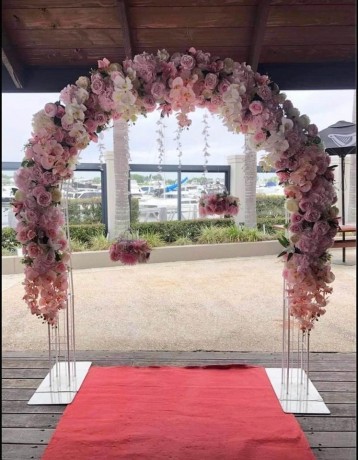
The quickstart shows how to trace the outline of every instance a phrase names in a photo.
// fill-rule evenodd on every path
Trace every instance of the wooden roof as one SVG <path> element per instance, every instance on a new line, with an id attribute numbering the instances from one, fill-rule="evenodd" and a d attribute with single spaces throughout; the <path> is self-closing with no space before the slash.
<path id="1" fill-rule="evenodd" d="M 184 51 L 191 46 L 224 58 L 230 57 L 237 61 L 249 63 L 260 72 L 269 74 L 282 89 L 355 89 L 355 68 L 356 0 L 128 0 L 2 0 L 2 78 L 2 92 L 58 92 L 69 83 L 73 82 L 81 75 L 87 75 L 91 67 L 95 67 L 98 59 L 105 57 L 114 63 L 143 52 L 156 53 L 158 49 L 166 48 L 169 52 Z"/>

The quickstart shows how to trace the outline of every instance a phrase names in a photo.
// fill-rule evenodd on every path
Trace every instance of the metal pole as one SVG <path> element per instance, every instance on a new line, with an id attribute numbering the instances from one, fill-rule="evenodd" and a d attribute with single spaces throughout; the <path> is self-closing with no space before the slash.
<path id="1" fill-rule="evenodd" d="M 344 189 L 344 181 L 345 167 L 344 160 L 345 156 L 344 153 L 341 157 L 341 184 L 342 190 L 341 188 L 342 200 L 342 225 L 345 225 L 345 210 Z M 346 260 L 346 249 L 344 246 L 342 249 L 342 260 L 344 264 Z M 343 243 L 344 245 L 345 237 L 345 233 L 346 232 L 342 231 L 342 237 Z"/>

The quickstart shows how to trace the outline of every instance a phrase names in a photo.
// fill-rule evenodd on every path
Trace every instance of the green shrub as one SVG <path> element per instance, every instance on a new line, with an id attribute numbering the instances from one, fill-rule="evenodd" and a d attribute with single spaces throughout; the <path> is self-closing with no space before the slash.
<path id="1" fill-rule="evenodd" d="M 83 242 L 76 239 L 71 239 L 70 243 L 71 251 L 74 252 L 81 252 L 90 250 L 88 244 Z"/>
<path id="2" fill-rule="evenodd" d="M 242 227 L 239 229 L 238 240 L 240 242 L 249 242 L 262 241 L 263 234 L 257 229 L 255 228 L 250 228 Z"/>
<path id="3" fill-rule="evenodd" d="M 15 252 L 17 247 L 21 247 L 21 243 L 19 243 L 16 239 L 16 232 L 13 228 L 9 227 L 3 227 L 2 230 L 2 249 L 3 251 L 7 251 L 10 253 L 5 255 L 10 255 Z"/>
<path id="4" fill-rule="evenodd" d="M 111 244 L 111 243 L 104 234 L 96 236 L 95 236 L 91 238 L 88 246 L 90 251 L 99 251 L 108 250 Z"/>
<path id="5" fill-rule="evenodd" d="M 265 231 L 265 233 L 275 234 L 279 231 L 275 229 L 274 230 L 273 225 L 284 225 L 285 223 L 285 218 L 284 216 L 280 216 L 274 217 L 265 216 L 263 217 L 257 217 L 257 228 L 261 231 Z"/>
<path id="6" fill-rule="evenodd" d="M 213 226 L 220 227 L 228 227 L 234 224 L 234 219 L 198 219 L 196 220 L 170 221 L 160 222 L 150 222 L 142 223 L 140 222 L 131 224 L 132 230 L 137 230 L 141 233 L 145 232 L 158 233 L 166 243 L 172 243 L 183 237 L 191 239 L 194 243 L 197 240 L 203 227 Z"/>
<path id="7" fill-rule="evenodd" d="M 101 223 L 94 224 L 69 225 L 70 233 L 71 241 L 74 240 L 78 240 L 78 241 L 86 244 L 90 243 L 91 238 L 103 235 L 105 235 L 105 225 Z"/>
<path id="8" fill-rule="evenodd" d="M 229 242 L 228 239 L 228 228 L 212 226 L 206 226 L 201 229 L 201 232 L 197 240 L 198 244 L 211 244 L 224 243 Z"/>
<path id="9" fill-rule="evenodd" d="M 266 216 L 275 217 L 285 217 L 285 210 L 284 206 L 285 200 L 285 196 L 267 195 L 262 194 L 258 194 L 256 197 L 256 208 L 257 218 L 266 217 Z"/>
<path id="10" fill-rule="evenodd" d="M 165 242 L 161 236 L 160 234 L 152 232 L 139 232 L 139 238 L 144 239 L 146 240 L 148 244 L 151 248 L 165 246 Z"/>
<path id="11" fill-rule="evenodd" d="M 192 245 L 193 243 L 193 242 L 190 238 L 186 237 L 183 237 L 179 238 L 174 242 L 173 241 L 172 245 L 175 246 Z"/>
<path id="12" fill-rule="evenodd" d="M 227 242 L 237 242 L 239 237 L 240 231 L 240 229 L 235 225 L 225 228 L 225 233 L 227 240 Z"/>
<path id="13" fill-rule="evenodd" d="M 131 224 L 133 223 L 137 223 L 139 220 L 139 199 L 134 197 L 131 197 L 130 210 L 130 220 Z"/>
<path id="14" fill-rule="evenodd" d="M 69 220 L 70 224 L 81 224 L 102 223 L 102 197 L 92 197 L 94 198 L 74 199 L 69 199 L 68 204 Z"/>

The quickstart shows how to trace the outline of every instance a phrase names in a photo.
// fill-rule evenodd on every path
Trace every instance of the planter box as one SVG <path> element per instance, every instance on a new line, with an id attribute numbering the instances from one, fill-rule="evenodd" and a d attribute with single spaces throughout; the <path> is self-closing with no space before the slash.
<path id="1" fill-rule="evenodd" d="M 241 257 L 248 257 L 270 255 L 277 255 L 283 248 L 277 240 L 268 241 L 244 243 L 234 243 L 212 244 L 162 247 L 153 249 L 148 263 L 157 263 L 181 261 L 187 261 Z M 85 252 L 76 252 L 72 254 L 72 265 L 73 269 L 86 269 L 91 268 L 114 267 L 121 264 L 118 262 L 111 262 L 108 251 L 87 251 Z M 23 266 L 21 263 L 21 257 L 13 256 L 2 256 L 2 274 L 15 274 L 23 272 Z"/>

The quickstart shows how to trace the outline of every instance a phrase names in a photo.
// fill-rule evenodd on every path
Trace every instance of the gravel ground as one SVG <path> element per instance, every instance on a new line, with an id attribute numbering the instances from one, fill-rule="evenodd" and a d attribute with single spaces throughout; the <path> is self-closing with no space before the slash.
<path id="1" fill-rule="evenodd" d="M 81 350 L 168 350 L 266 351 L 276 352 L 281 350 L 282 320 L 282 262 L 275 256 L 256 257 L 178 262 L 79 270 L 74 271 L 76 331 L 76 349 Z M 336 276 L 333 286 L 334 290 L 325 315 L 320 319 L 311 335 L 311 351 L 342 352 L 354 352 L 356 348 L 356 255 L 354 249 L 348 249 L 346 265 L 341 264 L 341 250 L 333 250 L 332 269 Z M 2 275 L 2 351 L 39 351 L 47 349 L 47 326 L 29 313 L 23 301 L 22 275 Z"/>

